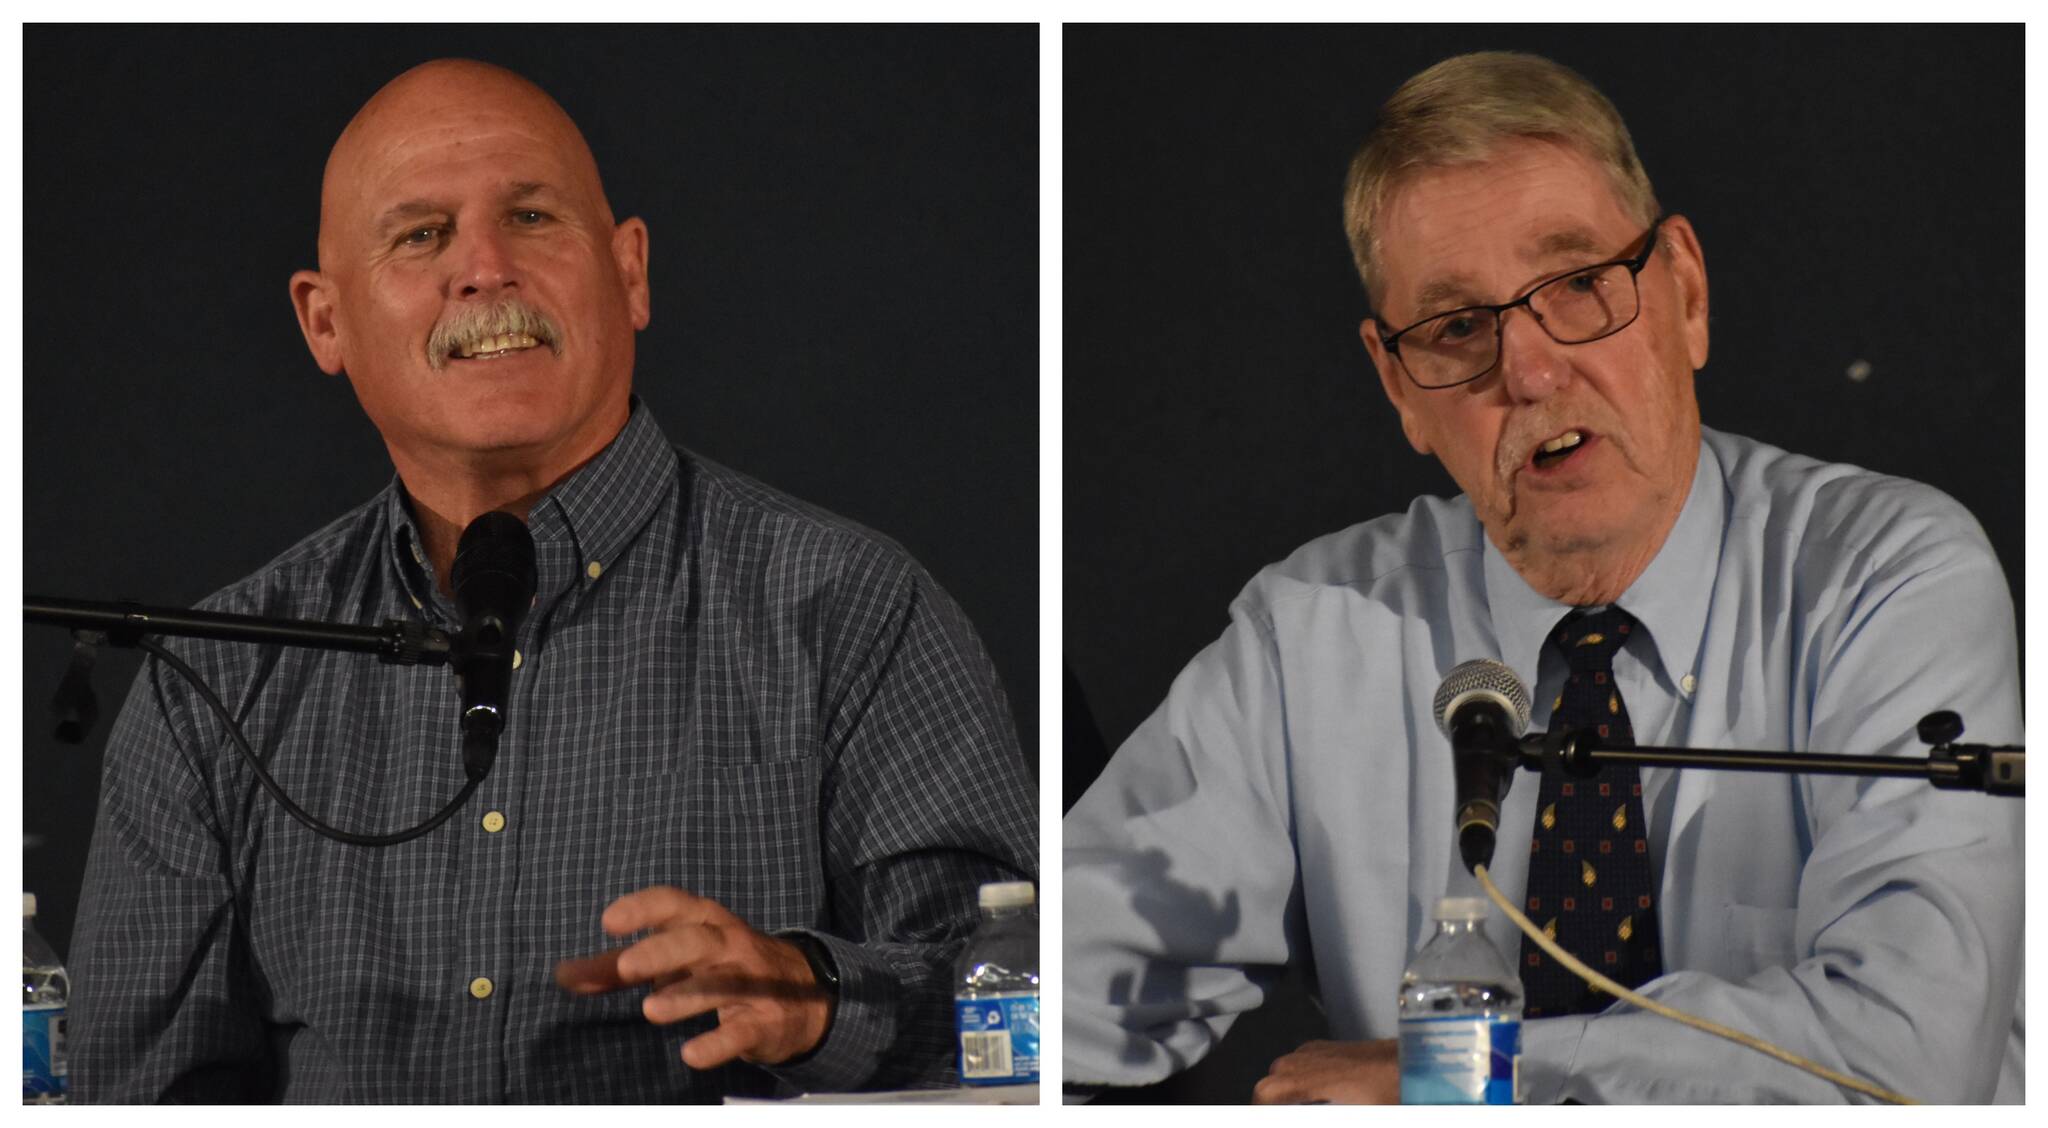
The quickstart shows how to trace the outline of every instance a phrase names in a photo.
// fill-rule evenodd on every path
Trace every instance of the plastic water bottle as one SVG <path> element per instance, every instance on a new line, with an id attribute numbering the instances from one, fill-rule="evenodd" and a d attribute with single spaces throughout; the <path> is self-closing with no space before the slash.
<path id="1" fill-rule="evenodd" d="M 1437 903 L 1437 930 L 1404 971 L 1399 1007 L 1400 1094 L 1402 1104 L 1514 1104 L 1519 1100 L 1518 1070 L 1522 998 L 1521 980 L 1479 928 L 1489 906 L 1483 898 L 1443 898 Z"/>
<path id="2" fill-rule="evenodd" d="M 1038 930 L 1034 887 L 1029 881 L 983 884 L 978 894 L 982 920 L 956 963 L 955 989 L 960 1079 L 968 1085 L 1037 1083 L 1040 1064 Z"/>
<path id="3" fill-rule="evenodd" d="M 25 1104 L 66 1103 L 68 1088 L 68 1067 L 65 1030 L 68 995 L 68 976 L 53 948 L 32 927 L 37 905 L 33 894 L 23 893 L 23 963 L 24 985 L 23 1024 L 23 1096 Z"/>

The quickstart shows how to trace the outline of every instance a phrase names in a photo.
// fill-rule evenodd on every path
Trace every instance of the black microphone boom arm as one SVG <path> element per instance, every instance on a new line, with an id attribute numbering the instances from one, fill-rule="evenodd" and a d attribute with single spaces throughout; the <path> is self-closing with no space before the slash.
<path id="1" fill-rule="evenodd" d="M 1833 775 L 1851 775 L 1923 779 L 1939 788 L 1979 792 L 1996 796 L 2024 797 L 2025 747 L 1957 744 L 1964 726 L 1953 711 L 1940 711 L 1924 717 L 1917 728 L 1920 739 L 1931 747 L 1925 758 L 1638 746 L 1623 748 L 1603 747 L 1597 735 L 1588 730 L 1528 734 L 1519 740 L 1518 767 L 1539 772 L 1552 764 L 1579 778 L 1595 775 L 1606 764 Z"/>
<path id="2" fill-rule="evenodd" d="M 273 778 L 224 703 L 189 665 L 154 640 L 154 636 L 175 636 L 375 654 L 388 665 L 442 665 L 448 663 L 453 642 L 445 631 L 397 619 L 376 627 L 142 606 L 138 603 L 66 600 L 31 595 L 26 597 L 26 623 L 70 627 L 76 641 L 70 667 L 52 703 L 59 718 L 57 740 L 81 744 L 98 710 L 89 679 L 95 648 L 100 644 L 143 649 L 186 679 L 222 724 L 260 784 L 292 818 L 320 835 L 353 845 L 383 848 L 410 841 L 439 827 L 472 796 L 481 780 L 474 772 L 456 797 L 425 822 L 408 830 L 384 834 L 367 834 L 338 830 L 296 804 Z"/>
<path id="3" fill-rule="evenodd" d="M 442 665 L 448 661 L 451 641 L 447 632 L 394 618 L 377 627 L 145 606 L 128 601 L 108 602 L 73 600 L 31 595 L 26 597 L 25 622 L 102 633 L 106 644 L 134 648 L 144 636 L 161 635 L 375 653 L 386 663 L 402 665 Z"/>

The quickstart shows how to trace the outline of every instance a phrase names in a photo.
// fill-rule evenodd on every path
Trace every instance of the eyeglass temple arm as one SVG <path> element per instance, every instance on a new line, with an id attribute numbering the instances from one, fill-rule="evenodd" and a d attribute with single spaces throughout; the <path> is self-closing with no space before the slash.
<path id="1" fill-rule="evenodd" d="M 1649 227 L 1644 247 L 1631 264 L 1631 273 L 1639 273 L 1644 268 L 1658 243 L 1658 234 L 1663 223 L 1670 218 L 1672 213 L 1662 211 Z"/>

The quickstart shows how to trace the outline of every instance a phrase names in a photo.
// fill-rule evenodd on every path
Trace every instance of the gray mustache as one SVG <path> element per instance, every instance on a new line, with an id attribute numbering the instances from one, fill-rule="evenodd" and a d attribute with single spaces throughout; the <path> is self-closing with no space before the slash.
<path id="1" fill-rule="evenodd" d="M 427 346 L 429 365 L 436 370 L 443 369 L 457 349 L 489 337 L 505 334 L 521 334 L 533 337 L 549 347 L 558 356 L 560 352 L 560 333 L 549 317 L 516 298 L 508 298 L 488 306 L 466 307 L 435 326 Z"/>

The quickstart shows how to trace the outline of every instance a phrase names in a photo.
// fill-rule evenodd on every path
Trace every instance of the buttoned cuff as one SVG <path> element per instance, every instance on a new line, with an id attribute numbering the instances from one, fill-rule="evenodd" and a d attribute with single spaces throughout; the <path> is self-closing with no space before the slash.
<path id="1" fill-rule="evenodd" d="M 854 1090 L 874 1074 L 897 1037 L 897 1000 L 903 989 L 888 964 L 856 943 L 809 929 L 794 929 L 817 940 L 829 951 L 841 983 L 832 1022 L 823 1041 L 808 1055 L 795 1062 L 766 1068 L 777 1078 L 805 1092 L 829 1092 Z"/>

